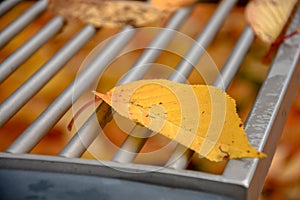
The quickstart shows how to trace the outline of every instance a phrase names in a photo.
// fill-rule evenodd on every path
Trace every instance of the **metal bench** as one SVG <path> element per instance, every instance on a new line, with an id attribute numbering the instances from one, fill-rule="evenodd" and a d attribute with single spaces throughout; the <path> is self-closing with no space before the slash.
<path id="1" fill-rule="evenodd" d="M 300 72 L 299 60 L 300 48 L 300 39 L 299 34 L 287 40 L 280 46 L 248 117 L 245 127 L 248 137 L 253 146 L 269 155 L 266 159 L 249 159 L 231 160 L 227 163 L 223 174 L 215 174 L 185 169 L 193 153 L 178 144 L 165 167 L 132 163 L 147 139 L 136 138 L 129 135 L 113 157 L 112 161 L 102 160 L 102 161 L 80 158 L 100 132 L 98 120 L 95 113 L 91 115 L 57 156 L 37 155 L 29 153 L 38 143 L 64 115 L 71 106 L 73 102 L 83 94 L 98 77 L 108 64 L 113 60 L 135 35 L 136 29 L 127 24 L 118 35 L 108 42 L 95 58 L 57 98 L 47 108 L 5 151 L 0 153 L 0 197 L 20 199 L 31 198 L 67 199 L 118 199 L 123 198 L 142 199 L 257 199 L 262 189 L 264 181 L 279 139 L 296 90 L 299 86 Z M 69 59 L 93 37 L 97 30 L 91 25 L 86 25 L 47 62 L 12 94 L 0 103 L 0 123 L 2 127 L 60 70 Z M 200 47 L 206 48 L 213 40 L 227 16 L 238 1 L 234 0 L 222 0 L 208 23 L 196 39 L 197 42 L 193 44 L 178 65 L 175 72 L 169 77 L 172 81 L 183 82 L 187 78 L 204 52 Z M 194 8 L 188 7 L 179 10 L 170 18 L 166 25 L 166 29 L 162 29 L 133 65 L 130 72 L 119 84 L 141 79 L 148 69 L 139 66 L 154 62 L 160 53 L 160 49 L 164 49 L 178 28 L 184 23 Z M 57 16 L 49 21 L 44 27 L 29 40 L 1 63 L 0 72 L 0 80 L 1 84 L 27 59 L 64 26 L 63 17 Z M 235 75 L 255 38 L 253 31 L 250 27 L 246 26 L 220 73 L 213 84 L 225 90 Z M 42 0 L 36 3 L 1 31 L 0 48 L 8 42 L 47 8 L 48 1 Z M 300 7 L 299 4 L 286 32 L 294 30 L 300 26 Z M 3 1 L 0 6 L 0 16 L 19 3 L 19 1 Z M 98 108 L 98 119 L 107 117 L 107 107 L 102 103 Z M 142 131 L 137 128 L 131 132 Z M 143 129 L 144 134 L 147 134 L 147 129 Z"/>

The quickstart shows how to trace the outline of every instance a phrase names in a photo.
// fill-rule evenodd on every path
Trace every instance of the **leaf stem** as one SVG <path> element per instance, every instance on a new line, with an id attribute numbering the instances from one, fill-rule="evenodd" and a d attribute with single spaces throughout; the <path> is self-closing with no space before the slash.
<path id="1" fill-rule="evenodd" d="M 70 132 L 72 130 L 74 123 L 78 116 L 87 108 L 94 103 L 99 101 L 103 99 L 99 98 L 101 97 L 95 96 L 95 99 L 91 100 L 87 102 L 77 111 L 68 124 L 67 128 Z"/>

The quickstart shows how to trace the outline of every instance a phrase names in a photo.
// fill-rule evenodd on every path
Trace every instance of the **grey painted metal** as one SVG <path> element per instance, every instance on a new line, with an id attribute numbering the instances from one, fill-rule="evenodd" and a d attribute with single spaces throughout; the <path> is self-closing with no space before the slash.
<path id="1" fill-rule="evenodd" d="M 16 140 L 12 143 L 6 151 L 14 153 L 22 153 L 29 152 L 58 121 L 71 106 L 74 99 L 74 102 L 98 77 L 100 73 L 104 70 L 106 66 L 119 52 L 126 43 L 132 38 L 135 33 L 131 26 L 126 26 L 114 39 L 107 44 L 105 50 L 101 52 L 85 70 L 81 73 L 78 76 L 55 100 Z"/>
<path id="2" fill-rule="evenodd" d="M 205 48 L 208 46 L 215 36 L 220 28 L 223 22 L 225 21 L 226 17 L 237 2 L 237 0 L 223 0 L 218 7 L 203 30 L 198 36 L 195 43 L 192 46 L 189 50 L 181 61 L 178 65 L 174 73 L 173 72 L 169 78 L 169 79 L 176 82 L 185 82 L 187 78 L 205 51 Z"/>
<path id="3" fill-rule="evenodd" d="M 64 21 L 62 17 L 56 17 L 49 22 L 38 32 L 29 40 L 8 57 L 1 63 L 0 72 L 0 84 L 12 73 L 26 60 L 39 48 L 45 43 L 54 35 L 60 30 L 63 25 L 63 21 Z"/>
<path id="4" fill-rule="evenodd" d="M 223 176 L 227 178 L 233 178 L 242 182 L 248 187 L 247 196 L 248 199 L 256 199 L 260 193 L 274 153 L 279 140 L 289 111 L 294 97 L 299 86 L 300 78 L 300 35 L 298 34 L 287 40 L 283 43 L 279 49 L 267 76 L 260 90 L 246 123 L 245 130 L 252 145 L 258 149 L 267 153 L 268 157 L 264 159 L 251 159 L 233 160 L 228 163 L 224 172 Z M 290 33 L 300 27 L 300 5 L 298 5 L 297 11 L 288 29 L 287 33 Z"/>
<path id="5" fill-rule="evenodd" d="M 41 196 L 45 199 L 81 200 L 83 199 L 92 200 L 106 199 L 107 200 L 118 200 L 122 199 L 139 200 L 167 199 L 172 200 L 197 200 L 201 199 L 210 200 L 231 200 L 233 199 L 216 194 L 180 188 L 174 188 L 133 181 L 116 179 L 107 177 L 72 174 L 66 173 L 25 170 L 1 169 L 0 167 L 0 173 L 1 183 L 0 181 L 1 198 L 6 200 L 11 199 L 16 199 L 20 200 L 33 198 Z"/>
<path id="6" fill-rule="evenodd" d="M 217 77 L 213 84 L 215 86 L 225 90 L 229 87 L 231 81 L 238 70 L 244 58 L 248 51 L 251 46 L 255 36 L 253 30 L 248 25 L 244 30 L 236 44 L 230 56 L 222 68 L 220 73 Z M 178 144 L 175 149 L 175 150 L 166 164 L 166 166 L 171 168 L 178 169 L 185 169 L 189 162 L 193 154 L 193 151 L 188 149 L 182 145 Z"/>
<path id="7" fill-rule="evenodd" d="M 94 27 L 87 25 L 76 35 L 61 49 L 43 66 L 33 75 L 24 83 L 11 95 L 5 100 L 0 104 L 0 114 L 1 112 L 0 121 L 0 126 L 4 125 L 10 118 L 36 94 L 56 73 L 61 69 L 68 60 L 72 58 L 79 49 L 94 35 L 95 31 Z"/>
<path id="8" fill-rule="evenodd" d="M 190 7 L 181 9 L 175 13 L 166 25 L 165 29 L 162 29 L 150 44 L 145 50 L 139 58 L 133 65 L 130 71 L 127 76 L 121 80 L 118 84 L 123 84 L 127 82 L 133 81 L 141 78 L 150 66 L 150 64 L 148 68 L 145 64 L 154 62 L 157 57 L 161 51 L 168 43 L 171 40 L 172 36 L 175 32 L 174 30 L 178 28 L 190 14 L 192 7 Z M 59 155 L 66 157 L 78 157 L 82 155 L 86 149 L 94 140 L 97 136 L 101 130 L 99 130 L 99 123 L 95 113 L 93 113 L 89 118 L 73 137 L 60 153 Z M 114 159 L 116 160 L 120 157 L 127 157 L 125 156 L 121 156 L 121 150 L 116 153 Z M 125 148 L 126 153 L 127 152 L 126 148 L 133 148 L 136 146 L 124 144 L 126 145 L 120 149 Z"/>
<path id="9" fill-rule="evenodd" d="M 13 22 L 7 26 L 4 30 L 1 31 L 0 36 L 0 48 L 2 47 L 17 34 L 24 28 L 32 21 L 43 11 L 46 9 L 48 2 L 48 0 L 42 0 L 38 1 L 30 8 L 23 14 Z"/>
<path id="10" fill-rule="evenodd" d="M 0 153 L 0 168 L 5 169 L 13 169 L 32 170 L 65 173 L 80 174 L 85 175 L 105 177 L 135 181 L 170 187 L 201 191 L 224 195 L 236 199 L 244 199 L 239 197 L 245 192 L 244 186 L 236 183 L 235 180 L 228 180 L 219 175 L 208 174 L 194 171 L 176 170 L 157 166 L 133 164 L 131 163 L 121 163 L 109 161 L 73 158 L 66 158 L 62 157 L 28 154 L 16 154 Z"/>
<path id="11" fill-rule="evenodd" d="M 169 78 L 170 80 L 178 82 L 185 82 L 193 68 L 198 62 L 201 57 L 205 51 L 205 49 L 212 40 L 221 26 L 226 17 L 230 11 L 237 1 L 235 0 L 226 0 L 221 2 L 211 18 L 202 32 L 198 36 L 195 42 L 184 57 L 184 58 L 178 65 L 176 69 Z M 143 146 L 146 141 L 147 137 L 146 136 L 152 134 L 149 130 L 145 128 L 135 128 L 131 132 L 123 143 L 121 147 L 113 157 L 113 161 L 122 162 L 132 162 L 136 157 L 139 151 Z M 129 135 L 141 135 L 140 139 Z"/>
<path id="12" fill-rule="evenodd" d="M 0 16 L 2 16 L 4 14 L 20 2 L 22 0 L 4 0 L 4 1 L 0 3 Z"/>

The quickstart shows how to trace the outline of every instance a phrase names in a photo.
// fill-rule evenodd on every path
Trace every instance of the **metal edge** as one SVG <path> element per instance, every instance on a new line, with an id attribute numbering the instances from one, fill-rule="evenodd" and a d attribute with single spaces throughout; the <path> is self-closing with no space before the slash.
<path id="1" fill-rule="evenodd" d="M 200 172 L 185 170 L 177 170 L 164 167 L 127 163 L 119 163 L 111 161 L 93 160 L 78 158 L 67 158 L 54 156 L 50 156 L 30 154 L 22 154 L 0 153 L 0 169 L 9 169 L 39 171 L 75 174 L 88 175 L 92 176 L 105 177 L 128 180 L 165 186 L 177 188 L 215 193 L 236 199 L 241 196 L 245 196 L 246 192 L 246 188 L 242 185 L 236 184 L 227 179 L 225 179 L 220 175 L 208 174 Z"/>
<path id="2" fill-rule="evenodd" d="M 296 93 L 296 89 L 299 87 L 300 75 L 300 36 L 299 34 L 287 40 L 281 45 L 271 66 L 268 74 L 262 86 L 261 87 L 251 112 L 248 117 L 245 129 L 248 137 L 253 146 L 266 153 L 268 157 L 264 159 L 252 159 L 232 160 L 228 163 L 224 172 L 223 176 L 247 187 L 247 199 L 258 199 L 259 195 L 262 190 L 266 176 L 282 132 L 287 116 L 292 104 L 292 100 Z M 296 13 L 288 29 L 287 33 L 294 31 L 296 28 L 300 27 L 300 21 L 298 20 L 300 16 L 300 5 L 299 5 Z"/>

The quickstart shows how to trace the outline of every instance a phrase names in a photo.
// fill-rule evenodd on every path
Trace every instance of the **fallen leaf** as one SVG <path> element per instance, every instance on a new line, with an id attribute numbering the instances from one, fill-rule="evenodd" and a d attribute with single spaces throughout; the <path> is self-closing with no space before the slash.
<path id="1" fill-rule="evenodd" d="M 52 10 L 70 20 L 76 19 L 81 21 L 85 23 L 89 23 L 93 24 L 96 28 L 103 27 L 107 27 L 111 28 L 116 27 L 120 27 L 129 24 L 135 27 L 140 27 L 152 25 L 159 25 L 162 15 L 161 11 L 147 4 L 142 2 L 132 1 L 110 1 L 88 0 L 65 0 L 63 1 L 57 0 L 53 3 Z"/>
<path id="2" fill-rule="evenodd" d="M 212 161 L 221 161 L 225 159 L 242 158 L 246 157 L 251 158 L 262 158 L 267 155 L 261 153 L 251 146 L 244 131 L 241 119 L 236 112 L 236 105 L 234 100 L 222 90 L 212 86 L 204 85 L 192 85 L 176 83 L 171 81 L 159 79 L 143 80 L 133 82 L 116 87 L 112 89 L 105 94 L 95 92 L 95 95 L 101 98 L 121 115 L 133 121 L 167 137 L 197 152 L 201 157 L 205 157 Z"/>
<path id="3" fill-rule="evenodd" d="M 174 11 L 182 7 L 188 6 L 196 2 L 196 0 L 150 0 L 151 5 L 155 6 L 154 7 L 164 11 Z"/>
<path id="4" fill-rule="evenodd" d="M 274 42 L 279 36 L 294 8 L 298 0 L 290 0 L 286 1 L 282 0 L 253 0 L 248 3 L 246 7 L 245 15 L 248 22 L 253 29 L 256 35 L 263 41 L 270 44 Z"/>

